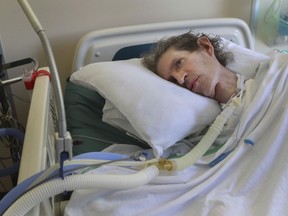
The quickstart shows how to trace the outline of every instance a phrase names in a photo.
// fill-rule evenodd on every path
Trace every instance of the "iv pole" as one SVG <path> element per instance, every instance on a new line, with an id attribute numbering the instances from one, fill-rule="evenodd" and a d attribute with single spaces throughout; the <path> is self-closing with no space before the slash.
<path id="1" fill-rule="evenodd" d="M 56 152 L 58 156 L 58 163 L 64 156 L 64 160 L 67 158 L 72 159 L 72 140 L 69 132 L 67 131 L 66 120 L 64 105 L 60 81 L 57 68 L 51 47 L 48 39 L 46 35 L 44 30 L 35 14 L 29 4 L 26 0 L 18 0 L 18 2 L 22 8 L 30 23 L 39 37 L 41 41 L 47 60 L 48 58 L 48 63 L 52 80 L 52 85 L 54 89 L 56 102 L 55 101 L 58 114 L 58 124 L 59 122 L 58 128 L 59 132 L 56 136 Z"/>

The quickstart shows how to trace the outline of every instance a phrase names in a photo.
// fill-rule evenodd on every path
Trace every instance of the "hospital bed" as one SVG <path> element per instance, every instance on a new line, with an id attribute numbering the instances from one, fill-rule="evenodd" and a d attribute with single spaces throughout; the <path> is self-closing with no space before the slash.
<path id="1" fill-rule="evenodd" d="M 241 20 L 233 19 L 210 19 L 208 20 L 192 20 L 176 22 L 159 23 L 124 27 L 103 30 L 91 32 L 81 38 L 76 49 L 72 70 L 73 72 L 78 70 L 88 64 L 99 62 L 125 60 L 133 58 L 138 58 L 147 51 L 149 50 L 155 41 L 168 36 L 186 32 L 190 30 L 219 35 L 228 40 L 247 48 L 253 49 L 253 44 L 249 28 Z M 68 120 L 67 127 L 72 135 L 79 144 L 74 146 L 74 154 L 82 153 L 90 149 L 90 151 L 98 151 L 103 149 L 114 143 L 133 143 L 145 148 L 148 145 L 128 135 L 126 135 L 104 123 L 98 121 L 92 122 L 87 119 L 83 113 L 88 113 L 94 117 L 91 119 L 102 119 L 102 113 L 99 114 L 94 111 L 94 107 L 100 107 L 104 105 L 103 97 L 95 92 L 83 87 L 68 81 L 66 85 L 65 99 L 66 113 Z M 77 94 L 77 100 L 85 100 L 82 102 L 90 105 L 88 106 L 79 108 L 77 101 L 73 100 Z M 85 131 L 83 135 L 80 130 L 87 126 L 87 120 L 90 124 L 90 132 Z M 103 131 L 111 134 L 103 138 Z M 81 108 L 82 112 L 73 111 Z"/>
<path id="2" fill-rule="evenodd" d="M 98 208 L 99 215 L 113 215 L 113 208 L 128 208 L 121 213 L 133 216 L 133 210 L 127 210 L 135 200 L 135 205 L 143 202 L 151 205 L 154 210 L 143 208 L 143 212 L 153 215 L 167 215 L 167 211 L 172 215 L 190 215 L 193 211 L 196 215 L 246 215 L 251 210 L 250 215 L 255 215 L 253 211 L 259 213 L 261 208 L 265 211 L 269 208 L 272 216 L 275 211 L 284 212 L 281 203 L 286 201 L 287 187 L 283 185 L 288 172 L 282 169 L 288 161 L 275 161 L 279 167 L 271 170 L 274 174 L 273 182 L 278 182 L 280 186 L 268 186 L 265 182 L 269 168 L 260 163 L 260 171 L 253 162 L 245 159 L 242 153 L 266 161 L 276 158 L 285 135 L 287 128 L 287 123 L 283 125 L 284 130 L 279 136 L 274 152 L 267 145 L 263 145 L 262 151 L 269 151 L 271 155 L 270 159 L 256 151 L 257 133 L 245 134 L 250 130 L 241 128 L 242 121 L 236 132 L 244 131 L 233 150 L 227 158 L 227 163 L 225 158 L 208 170 L 205 166 L 207 158 L 197 160 L 196 166 L 192 166 L 171 174 L 165 168 L 171 164 L 154 162 L 164 169 L 163 173 L 152 165 L 148 167 L 150 175 L 143 174 L 137 182 L 135 177 L 135 184 L 131 181 L 132 177 L 122 178 L 131 172 L 121 168 L 117 170 L 118 176 L 111 177 L 108 173 L 108 178 L 115 178 L 124 179 L 120 187 L 117 183 L 110 183 L 109 187 L 104 183 L 109 179 L 98 176 L 102 190 L 98 191 L 80 190 L 82 186 L 73 188 L 64 186 L 62 192 L 75 190 L 68 205 L 66 215 L 81 214 L 86 211 L 77 210 L 77 202 L 95 214 L 97 207 L 90 206 L 93 202 Z M 260 62 L 269 58 L 253 52 L 253 41 L 248 27 L 243 21 L 236 19 L 224 18 L 219 19 L 189 20 L 121 27 L 94 31 L 83 36 L 77 46 L 73 63 L 72 78 L 76 73 L 80 74 L 95 63 L 116 61 L 119 72 L 123 69 L 120 63 L 132 60 L 132 67 L 139 66 L 139 62 L 133 62 L 138 58 L 158 40 L 165 37 L 191 31 L 220 35 L 225 40 L 225 44 L 243 61 L 256 60 L 242 65 L 237 63 L 230 65 L 233 69 L 244 71 L 246 78 L 251 78 L 250 70 L 255 71 L 258 67 Z M 66 82 L 65 98 L 67 125 L 73 141 L 73 149 L 75 157 L 83 155 L 91 159 L 87 152 L 101 152 L 105 155 L 111 146 L 115 143 L 138 147 L 133 150 L 151 149 L 150 139 L 140 135 L 136 137 L 124 130 L 102 121 L 102 110 L 105 105 L 107 91 L 79 83 L 75 78 Z M 57 161 L 55 138 L 57 115 L 52 99 L 53 94 L 48 76 L 44 76 L 36 79 L 29 115 L 24 143 L 19 176 L 19 184 L 31 176 L 53 166 Z M 24 211 L 29 211 L 26 215 L 62 215 L 60 205 L 64 195 L 53 194 L 53 198 L 39 198 L 39 204 L 33 205 L 33 209 L 23 207 Z M 268 203 L 272 200 L 261 196 L 260 192 L 266 193 L 264 188 L 271 192 L 280 203 Z M 121 161 L 123 155 L 114 151 L 104 159 L 110 160 L 117 159 Z M 253 192 L 259 196 L 259 203 L 250 203 L 245 197 L 253 197 Z M 244 112 L 243 122 L 250 116 L 260 119 L 256 112 Z M 153 146 L 153 153 L 157 152 L 161 156 L 162 150 Z M 99 170 L 105 172 L 112 172 L 115 167 L 111 166 L 106 170 Z M 162 195 L 170 191 L 172 195 L 171 199 Z M 119 203 L 122 197 L 129 198 L 126 203 Z M 250 122 L 250 126 L 257 129 L 257 123 Z M 101 205 L 107 206 L 107 211 L 101 209 Z M 242 206 L 248 210 L 241 214 Z M 93 194 L 100 194 L 92 201 Z M 24 201 L 14 206 L 22 205 L 26 206 Z M 230 141 L 224 151 L 231 147 Z M 285 111 L 281 118 L 287 118 Z M 220 150 L 217 157 L 223 155 Z M 113 193 L 113 188 L 120 193 Z M 234 172 L 240 175 L 229 175 Z M 173 192 L 167 188 L 175 188 Z M 269 207 L 260 206 L 264 203 Z M 248 174 L 244 176 L 245 168 Z M 66 175 L 62 180 L 68 180 Z M 160 189 L 165 187 L 165 193 Z M 262 185 L 255 185 L 257 181 Z M 155 191 L 159 191 L 159 198 Z M 82 203 L 87 200 L 88 205 Z M 275 128 L 280 129 L 276 123 Z M 150 190 L 149 185 L 155 189 Z M 275 189 L 278 193 L 272 193 Z M 252 204 L 255 208 L 252 212 Z M 264 144 L 265 140 L 260 139 Z M 155 207 L 154 202 L 159 206 Z"/>

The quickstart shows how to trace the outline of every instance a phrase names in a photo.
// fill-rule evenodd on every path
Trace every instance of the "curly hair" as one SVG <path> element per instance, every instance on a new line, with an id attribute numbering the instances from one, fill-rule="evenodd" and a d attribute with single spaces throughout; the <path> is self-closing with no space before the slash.
<path id="1" fill-rule="evenodd" d="M 169 48 L 173 48 L 177 50 L 183 50 L 187 51 L 192 52 L 199 49 L 200 47 L 196 40 L 204 36 L 208 38 L 214 48 L 214 52 L 215 56 L 221 65 L 226 66 L 229 61 L 233 61 L 234 59 L 233 53 L 224 51 L 224 47 L 222 43 L 222 40 L 219 35 L 207 35 L 203 33 L 193 33 L 190 31 L 188 32 L 177 36 L 173 36 L 168 38 L 164 38 L 158 41 L 152 48 L 149 52 L 143 55 L 142 63 L 150 70 L 157 73 L 157 66 L 160 58 Z"/>

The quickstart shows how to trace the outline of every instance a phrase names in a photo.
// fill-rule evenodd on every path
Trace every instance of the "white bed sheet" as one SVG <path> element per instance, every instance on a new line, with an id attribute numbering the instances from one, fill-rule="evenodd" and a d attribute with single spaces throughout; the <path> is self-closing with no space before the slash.
<path id="1" fill-rule="evenodd" d="M 93 190 L 80 190 L 74 192 L 66 208 L 65 216 L 78 215 L 137 215 L 178 216 L 182 215 L 213 216 L 270 216 L 287 215 L 288 209 L 288 161 L 287 157 L 288 147 L 288 102 L 288 60 L 287 55 L 275 55 L 269 64 L 262 64 L 247 95 L 251 95 L 251 102 L 245 104 L 241 119 L 233 135 L 225 145 L 231 145 L 238 143 L 236 149 L 224 160 L 212 168 L 199 163 L 191 166 L 183 171 L 172 174 L 163 173 L 148 185 L 128 190 L 113 190 L 109 191 Z M 95 171 L 102 173 L 109 172 L 130 173 L 135 171 L 126 168 L 104 167 Z"/>

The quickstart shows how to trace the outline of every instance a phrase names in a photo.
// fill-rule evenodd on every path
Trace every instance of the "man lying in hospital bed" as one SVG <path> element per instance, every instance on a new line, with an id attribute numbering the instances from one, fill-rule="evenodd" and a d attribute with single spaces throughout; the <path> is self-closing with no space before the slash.
<path id="1" fill-rule="evenodd" d="M 181 45 L 176 49 L 176 45 L 166 47 L 160 56 L 149 55 L 143 60 L 157 75 L 144 67 L 140 59 L 112 62 L 96 63 L 84 67 L 72 75 L 71 81 L 99 92 L 106 100 L 103 119 L 108 122 L 144 140 L 150 145 L 152 150 L 143 150 L 125 145 L 121 148 L 119 144 L 110 147 L 105 151 L 120 152 L 140 161 L 161 157 L 167 158 L 168 162 L 163 165 L 163 169 L 155 179 L 147 185 L 125 190 L 75 190 L 66 208 L 65 215 L 214 215 L 285 215 L 288 210 L 286 202 L 288 197 L 288 162 L 286 154 L 288 148 L 287 141 L 288 117 L 287 108 L 288 86 L 287 82 L 288 72 L 288 58 L 283 53 L 269 57 L 238 46 L 223 39 L 223 55 L 233 53 L 234 61 L 221 62 L 216 53 L 222 48 L 214 45 L 218 39 L 203 35 L 195 39 L 195 47 L 188 50 Z M 130 174 L 136 172 L 133 168 L 109 165 L 87 172 L 96 174 L 103 173 Z M 191 150 L 197 149 L 199 154 L 187 154 Z M 220 135 L 215 142 L 214 137 L 219 131 Z M 178 158 L 184 155 L 183 160 L 178 163 Z M 174 81 L 176 85 L 165 80 Z M 218 120 L 223 122 L 218 125 Z"/>

